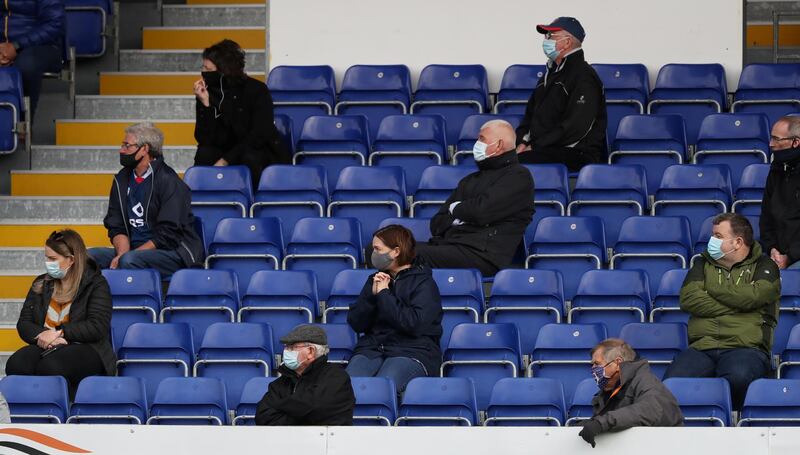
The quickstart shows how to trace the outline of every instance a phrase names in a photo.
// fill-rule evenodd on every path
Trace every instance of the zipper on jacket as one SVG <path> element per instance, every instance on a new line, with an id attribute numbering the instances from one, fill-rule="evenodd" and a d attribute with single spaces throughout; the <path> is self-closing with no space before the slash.
<path id="1" fill-rule="evenodd" d="M 181 241 L 181 246 L 186 250 L 189 255 L 191 259 L 193 264 L 197 263 L 197 262 L 194 256 L 184 241 Z"/>

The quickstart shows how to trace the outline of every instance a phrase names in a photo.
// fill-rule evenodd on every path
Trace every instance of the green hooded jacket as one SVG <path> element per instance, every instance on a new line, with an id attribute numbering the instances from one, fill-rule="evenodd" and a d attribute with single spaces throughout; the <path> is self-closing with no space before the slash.
<path id="1" fill-rule="evenodd" d="M 702 252 L 702 257 L 697 259 L 687 275 L 680 292 L 680 309 L 689 313 L 688 334 L 690 347 L 699 350 L 742 348 L 757 348 L 770 355 L 773 341 L 773 334 L 777 321 L 781 289 L 780 272 L 777 266 L 770 258 L 763 256 L 761 246 L 755 241 L 748 256 L 728 270 L 710 257 L 707 252 Z"/>

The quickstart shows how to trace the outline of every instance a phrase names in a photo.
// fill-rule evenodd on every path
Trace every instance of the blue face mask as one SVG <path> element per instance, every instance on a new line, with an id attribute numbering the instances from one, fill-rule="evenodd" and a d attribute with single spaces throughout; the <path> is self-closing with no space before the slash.
<path id="1" fill-rule="evenodd" d="M 487 144 L 480 141 L 476 141 L 473 148 L 473 156 L 475 161 L 478 162 L 482 161 L 487 158 L 486 151 L 489 146 L 493 145 L 499 141 L 496 141 L 491 144 Z"/>
<path id="2" fill-rule="evenodd" d="M 559 55 L 559 51 L 556 50 L 557 40 L 549 39 L 545 39 L 542 44 L 543 52 L 550 60 L 554 60 Z"/>
<path id="3" fill-rule="evenodd" d="M 292 370 L 296 370 L 302 364 L 298 360 L 298 352 L 286 349 L 284 349 L 283 354 L 283 364 L 288 368 Z"/>
<path id="4" fill-rule="evenodd" d="M 707 251 L 714 260 L 718 260 L 725 256 L 726 253 L 722 251 L 723 240 L 712 236 L 709 240 L 707 246 Z"/>
<path id="5" fill-rule="evenodd" d="M 46 261 L 45 264 L 46 271 L 48 275 L 55 279 L 62 279 L 66 274 L 66 270 L 61 269 L 58 262 L 54 261 Z"/>
<path id="6" fill-rule="evenodd" d="M 610 378 L 605 376 L 605 367 L 614 362 L 612 361 L 603 366 L 593 366 L 591 369 L 592 375 L 598 386 L 602 390 L 604 390 L 608 383 Z"/>

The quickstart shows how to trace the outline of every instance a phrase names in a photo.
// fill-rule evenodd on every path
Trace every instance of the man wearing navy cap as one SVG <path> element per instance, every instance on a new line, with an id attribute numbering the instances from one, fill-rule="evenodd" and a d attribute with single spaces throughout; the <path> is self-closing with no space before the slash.
<path id="1" fill-rule="evenodd" d="M 528 102 L 524 118 L 517 129 L 517 151 L 521 163 L 563 163 L 572 171 L 578 171 L 583 165 L 602 162 L 606 138 L 607 116 L 602 83 L 596 72 L 585 60 L 582 48 L 585 32 L 579 21 L 571 17 L 560 17 L 548 25 L 537 25 L 537 31 L 545 36 L 542 47 L 548 59 L 546 74 L 539 80 L 535 90 Z"/>

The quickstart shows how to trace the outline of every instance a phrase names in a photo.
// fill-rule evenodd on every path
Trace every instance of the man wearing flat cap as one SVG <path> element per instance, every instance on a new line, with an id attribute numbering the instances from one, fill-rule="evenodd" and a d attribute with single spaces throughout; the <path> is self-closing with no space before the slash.
<path id="1" fill-rule="evenodd" d="M 307 323 L 296 327 L 279 341 L 285 345 L 283 353 L 283 362 L 278 371 L 281 375 L 269 385 L 269 389 L 257 406 L 256 424 L 275 426 L 310 425 L 333 426 L 352 425 L 355 400 L 349 375 L 337 364 L 328 363 L 328 344 L 326 332 L 321 328 Z"/>
<path id="2" fill-rule="evenodd" d="M 573 173 L 585 165 L 603 161 L 606 139 L 607 117 L 605 99 L 601 80 L 593 68 L 585 61 L 582 46 L 586 34 L 579 21 L 571 17 L 560 17 L 548 25 L 537 25 L 537 31 L 545 36 L 542 46 L 548 60 L 546 74 L 540 78 L 534 91 L 527 104 L 525 115 L 516 131 L 517 141 L 517 151 L 520 163 L 564 163 Z"/>

